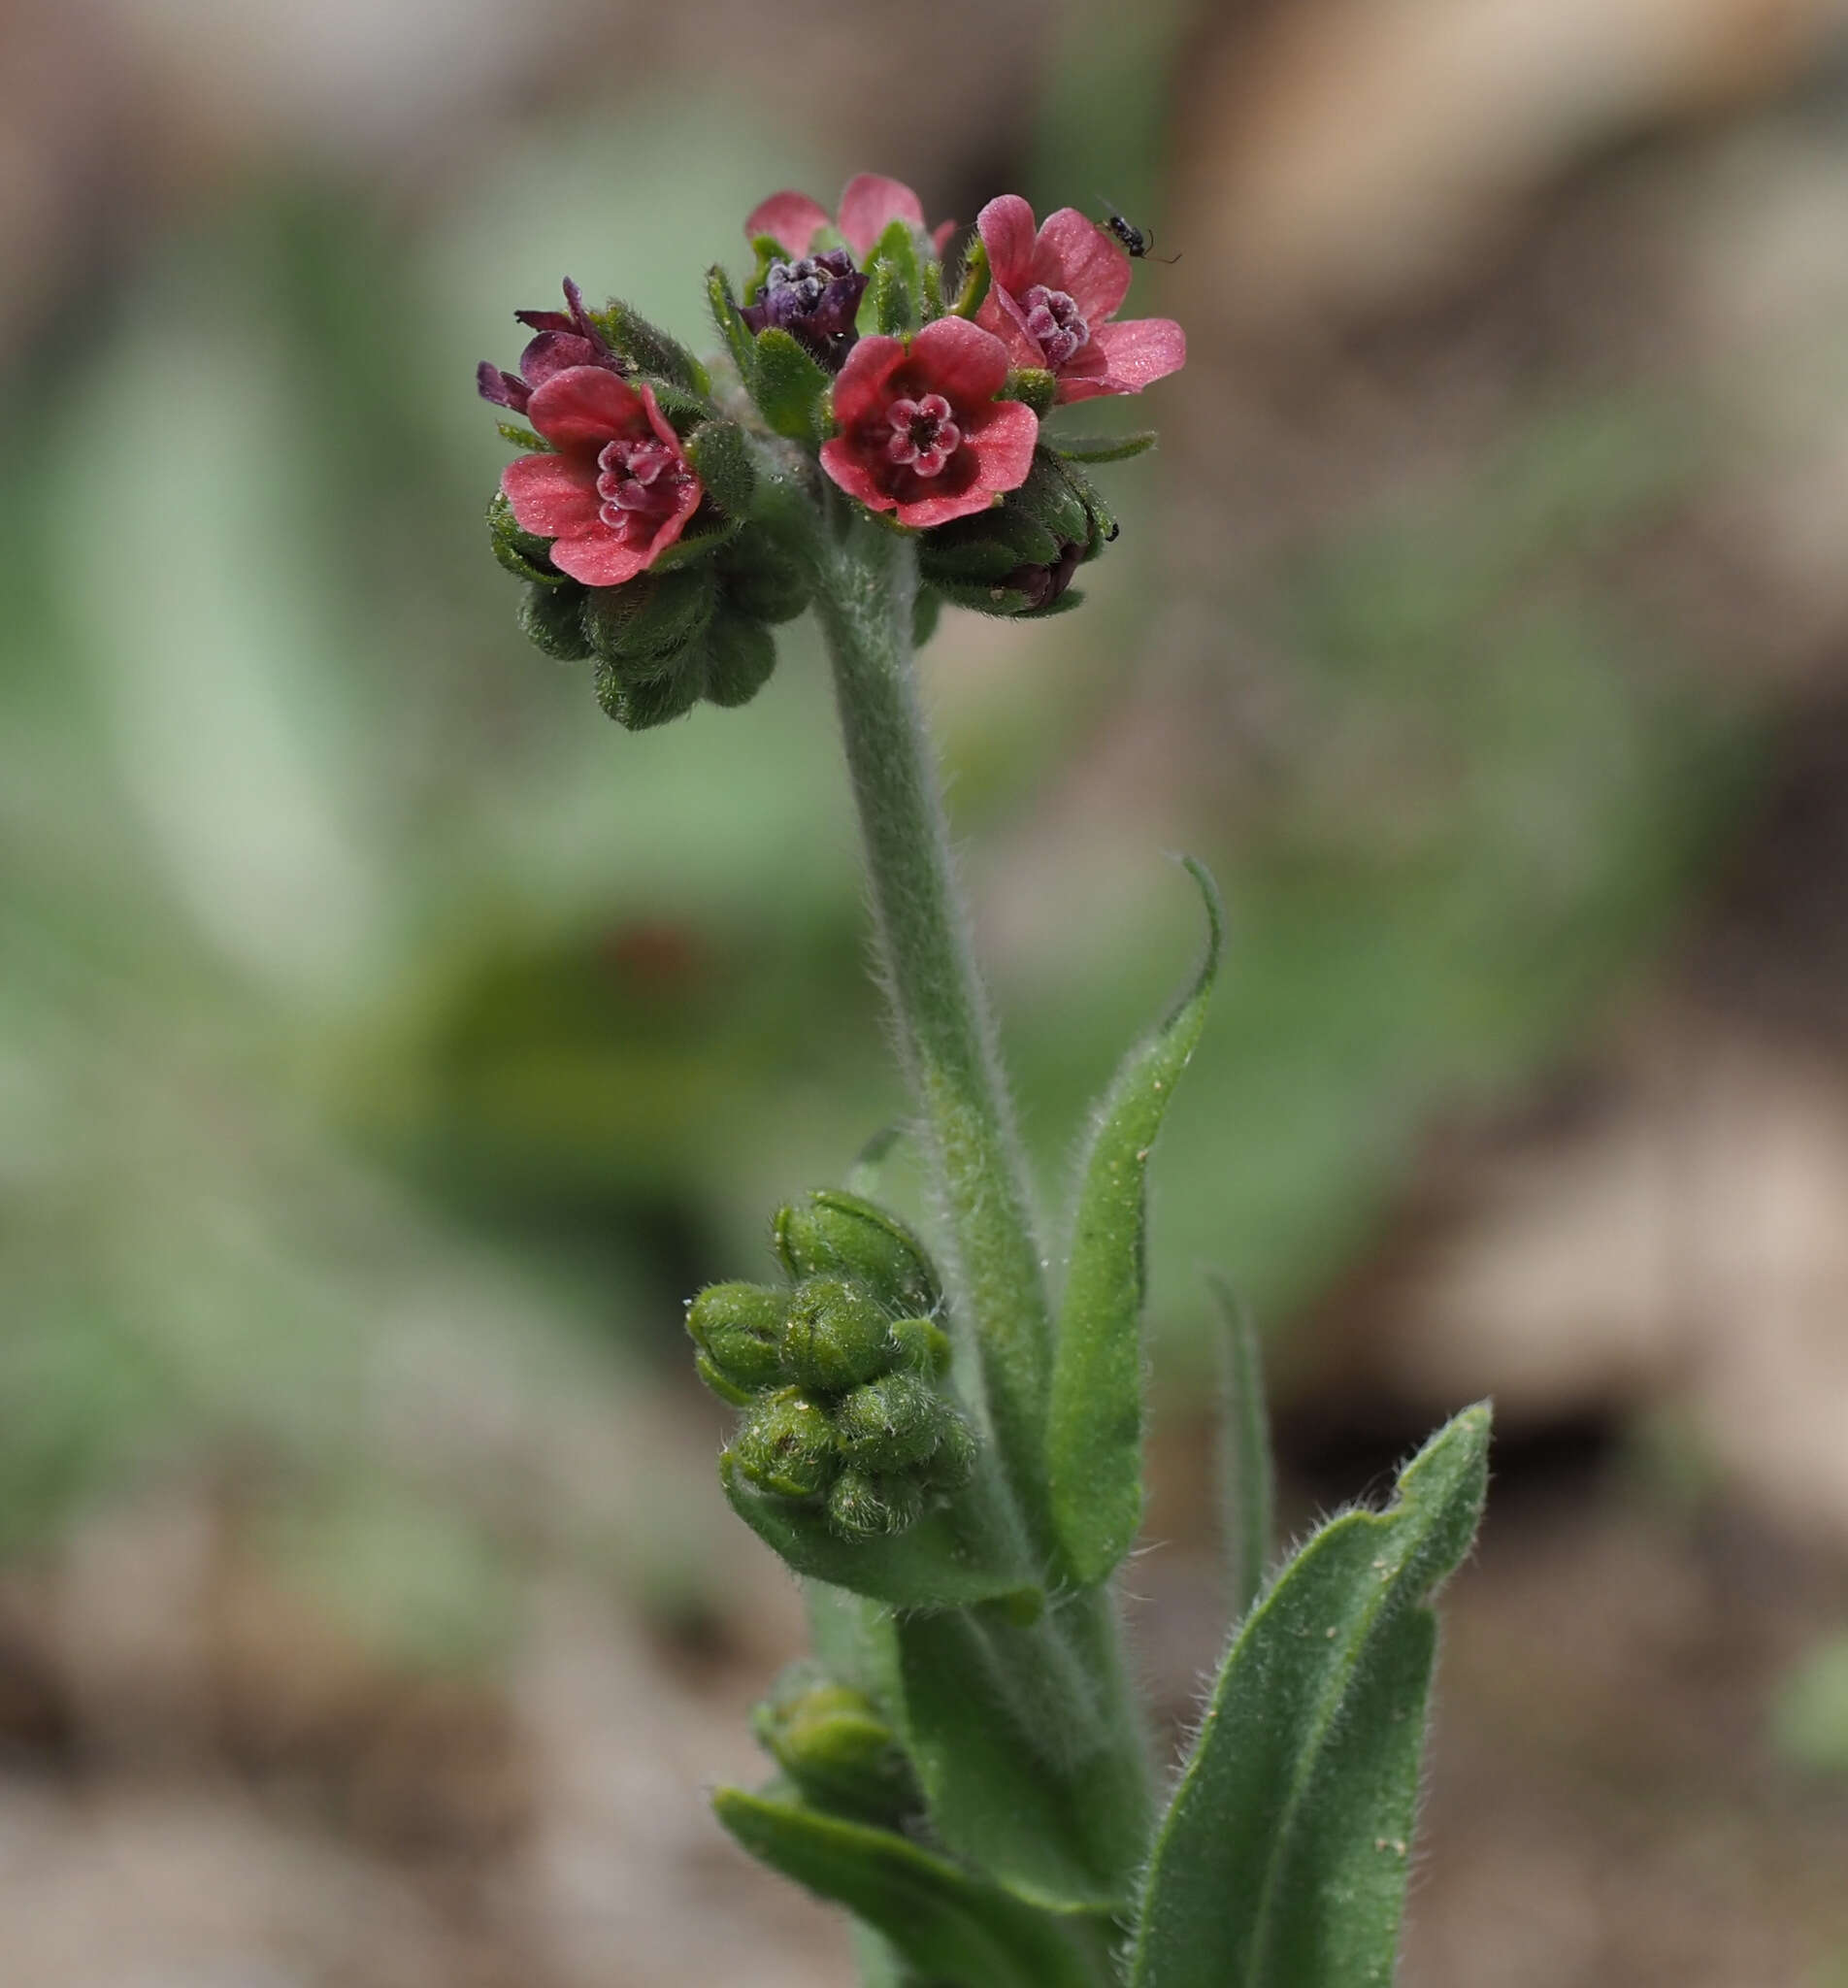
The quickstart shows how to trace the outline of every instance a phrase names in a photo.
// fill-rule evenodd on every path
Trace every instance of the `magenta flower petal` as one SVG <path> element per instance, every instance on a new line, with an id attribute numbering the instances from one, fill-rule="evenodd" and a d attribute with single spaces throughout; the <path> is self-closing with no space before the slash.
<path id="1" fill-rule="evenodd" d="M 501 486 L 522 530 L 540 537 L 556 539 L 577 534 L 595 526 L 599 511 L 594 469 L 583 461 L 553 454 L 534 454 L 518 458 L 503 469 Z"/>
<path id="2" fill-rule="evenodd" d="M 611 534 L 604 531 L 557 541 L 550 549 L 551 562 L 570 577 L 585 585 L 599 587 L 620 585 L 637 577 L 651 563 L 659 547 L 641 547 L 618 540 Z"/>
<path id="3" fill-rule="evenodd" d="M 1018 195 L 1002 195 L 984 205 L 977 218 L 977 228 L 986 251 L 993 284 L 1009 292 L 1022 292 L 1036 280 L 1031 270 L 1036 237 L 1032 207 Z"/>
<path id="4" fill-rule="evenodd" d="M 1179 370 L 1186 363 L 1186 337 L 1179 323 L 1160 317 L 1104 324 L 1093 335 L 1092 343 L 1101 349 L 1106 362 L 1109 392 L 1135 392 Z"/>
<path id="5" fill-rule="evenodd" d="M 1005 384 L 1008 368 L 1006 351 L 1000 340 L 967 318 L 944 316 L 924 327 L 910 343 L 910 361 L 929 372 L 929 391 L 940 393 L 956 406 L 973 406 L 991 401 Z"/>
<path id="6" fill-rule="evenodd" d="M 743 228 L 748 241 L 768 235 L 797 258 L 807 255 L 817 231 L 831 225 L 831 217 L 815 201 L 798 191 L 786 190 L 769 196 L 748 215 Z"/>
<path id="7" fill-rule="evenodd" d="M 893 219 L 901 219 L 922 230 L 924 226 L 923 209 L 916 193 L 901 182 L 877 175 L 862 174 L 851 180 L 842 191 L 838 224 L 841 235 L 861 263 Z"/>
<path id="8" fill-rule="evenodd" d="M 569 451 L 595 449 L 613 437 L 630 435 L 649 423 L 644 402 L 635 389 L 611 373 L 596 367 L 579 366 L 554 374 L 535 388 L 526 413 L 534 427 L 559 449 Z"/>
<path id="9" fill-rule="evenodd" d="M 1129 255 L 1098 225 L 1076 209 L 1064 208 L 1049 215 L 1041 226 L 1033 249 L 1031 282 L 1070 294 L 1082 316 L 1093 326 L 1112 316 L 1127 296 L 1132 273 Z"/>
<path id="10" fill-rule="evenodd" d="M 878 334 L 861 339 L 854 348 L 837 381 L 835 391 L 836 419 L 843 432 L 881 413 L 894 394 L 890 386 L 892 377 L 908 357 L 903 340 Z"/>
<path id="11" fill-rule="evenodd" d="M 979 484 L 988 491 L 1005 491 L 1019 487 L 1029 476 L 1040 426 L 1031 409 L 1019 402 L 996 402 L 987 417 L 968 439 L 979 461 Z"/>

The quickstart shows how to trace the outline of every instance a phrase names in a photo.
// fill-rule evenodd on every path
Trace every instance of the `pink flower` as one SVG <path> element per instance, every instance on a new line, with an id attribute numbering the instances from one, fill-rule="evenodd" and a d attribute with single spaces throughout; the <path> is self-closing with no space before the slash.
<path id="1" fill-rule="evenodd" d="M 1029 475 L 1038 429 L 1037 418 L 1025 404 L 997 400 L 1008 373 L 1007 353 L 998 338 L 966 319 L 948 315 L 930 324 L 909 341 L 885 336 L 866 337 L 854 348 L 836 382 L 834 404 L 840 433 L 821 447 L 821 466 L 839 486 L 874 511 L 893 512 L 902 524 L 925 529 L 989 507 L 999 493 L 1018 487 Z"/>
<path id="2" fill-rule="evenodd" d="M 1159 318 L 1111 322 L 1131 283 L 1131 259 L 1102 227 L 1072 207 L 1057 211 L 1036 231 L 1031 205 L 1018 195 L 1005 195 L 986 204 L 976 221 L 991 270 L 991 285 L 975 320 L 1002 339 L 1014 367 L 1046 369 L 1058 378 L 1057 402 L 1068 403 L 1101 395 L 1136 392 L 1182 367 L 1186 358 L 1185 334 L 1175 321 Z"/>
<path id="3" fill-rule="evenodd" d="M 644 570 L 680 536 L 704 491 L 648 386 L 636 386 L 598 366 L 584 364 L 551 374 L 533 388 L 525 413 L 557 452 L 523 456 L 506 467 L 501 485 L 521 530 L 554 541 L 549 556 L 558 569 L 588 586 L 618 586 Z"/>
<path id="4" fill-rule="evenodd" d="M 746 239 L 768 236 L 798 259 L 810 253 L 818 231 L 834 226 L 856 258 L 863 263 L 892 219 L 901 219 L 922 232 L 925 227 L 922 206 L 915 192 L 900 182 L 877 175 L 862 174 L 851 180 L 842 191 L 838 220 L 808 196 L 791 190 L 774 194 L 759 205 L 745 220 Z M 932 232 L 932 240 L 940 255 L 957 224 L 950 220 Z"/>
<path id="5" fill-rule="evenodd" d="M 574 366 L 597 366 L 617 374 L 625 370 L 587 313 L 578 286 L 567 278 L 563 285 L 569 312 L 520 311 L 513 315 L 537 333 L 522 352 L 519 375 L 511 374 L 484 360 L 478 368 L 478 390 L 482 398 L 519 414 L 526 414 L 533 391 L 552 375 Z"/>

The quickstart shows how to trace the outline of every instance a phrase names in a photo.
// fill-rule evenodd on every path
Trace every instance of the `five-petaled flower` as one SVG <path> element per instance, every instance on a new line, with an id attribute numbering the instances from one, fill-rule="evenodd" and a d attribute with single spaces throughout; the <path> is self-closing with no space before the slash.
<path id="1" fill-rule="evenodd" d="M 840 487 L 874 511 L 893 513 L 904 525 L 925 529 L 989 507 L 1001 493 L 1019 487 L 1030 472 L 1039 422 L 1025 404 L 998 399 L 1008 371 L 1006 350 L 999 339 L 964 318 L 939 318 L 909 340 L 881 336 L 864 339 L 854 348 L 835 385 L 835 414 L 840 432 L 820 448 L 823 469 Z"/>
<path id="2" fill-rule="evenodd" d="M 785 190 L 770 196 L 751 213 L 744 225 L 747 239 L 771 238 L 793 257 L 805 258 L 814 250 L 817 234 L 833 227 L 857 260 L 863 263 L 891 221 L 901 219 L 921 232 L 925 230 L 923 208 L 915 192 L 896 180 L 864 173 L 850 180 L 842 191 L 838 216 L 831 216 L 820 205 L 803 193 Z M 950 220 L 930 233 L 940 255 L 956 226 Z"/>
<path id="3" fill-rule="evenodd" d="M 514 317 L 537 333 L 522 351 L 519 374 L 511 374 L 483 360 L 478 368 L 478 389 L 482 398 L 522 414 L 527 413 L 533 392 L 552 376 L 573 367 L 593 366 L 617 374 L 626 370 L 605 340 L 585 307 L 578 286 L 568 278 L 563 283 L 568 312 L 519 311 Z"/>
<path id="4" fill-rule="evenodd" d="M 532 389 L 524 413 L 556 452 L 523 456 L 506 467 L 501 485 L 521 530 L 554 541 L 548 556 L 560 571 L 589 586 L 617 586 L 641 573 L 680 537 L 704 491 L 648 385 L 635 386 L 597 365 L 580 365 L 551 374 Z"/>
<path id="5" fill-rule="evenodd" d="M 1130 258 L 1103 228 L 1073 208 L 1057 210 L 1036 232 L 1032 208 L 1020 195 L 1003 195 L 983 207 L 976 222 L 989 263 L 992 282 L 975 320 L 1003 340 L 1012 365 L 1050 371 L 1057 379 L 1056 400 L 1064 404 L 1101 395 L 1136 392 L 1180 368 L 1186 357 L 1185 334 L 1176 322 L 1161 318 L 1112 322 L 1132 281 Z"/>

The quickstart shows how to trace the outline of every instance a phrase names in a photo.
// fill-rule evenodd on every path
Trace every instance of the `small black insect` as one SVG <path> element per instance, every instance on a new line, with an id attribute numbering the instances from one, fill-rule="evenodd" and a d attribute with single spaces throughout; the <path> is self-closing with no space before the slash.
<path id="1" fill-rule="evenodd" d="M 1155 241 L 1153 232 L 1137 226 L 1115 208 L 1115 203 L 1105 201 L 1108 211 L 1103 224 L 1133 259 L 1149 258 L 1172 265 L 1181 259 L 1179 255 L 1172 257 L 1152 256 Z"/>

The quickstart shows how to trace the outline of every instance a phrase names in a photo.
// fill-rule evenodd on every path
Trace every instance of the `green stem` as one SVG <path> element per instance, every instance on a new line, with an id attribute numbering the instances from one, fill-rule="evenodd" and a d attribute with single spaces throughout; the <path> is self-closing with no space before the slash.
<path id="1" fill-rule="evenodd" d="M 1049 1541 L 1042 1459 L 1051 1342 L 1050 1314 L 1007 1101 L 955 884 L 938 776 L 917 700 L 910 629 L 917 576 L 909 540 L 839 511 L 823 535 L 816 604 L 831 654 L 847 760 L 864 837 L 873 904 L 903 1058 L 921 1110 L 951 1245 L 951 1283 L 979 1341 L 988 1410 L 1008 1479 L 1038 1548 Z"/>

